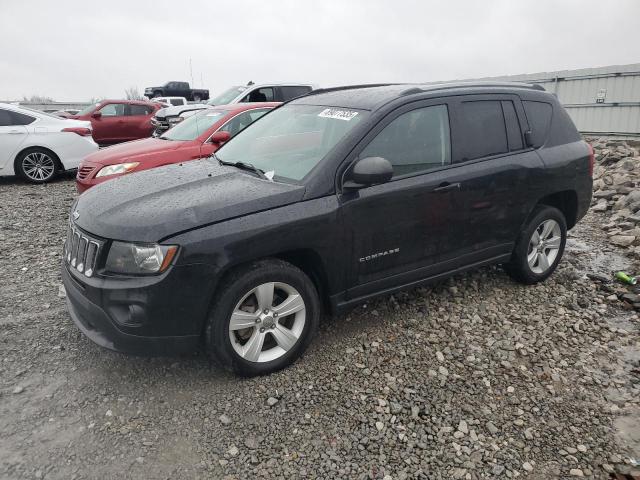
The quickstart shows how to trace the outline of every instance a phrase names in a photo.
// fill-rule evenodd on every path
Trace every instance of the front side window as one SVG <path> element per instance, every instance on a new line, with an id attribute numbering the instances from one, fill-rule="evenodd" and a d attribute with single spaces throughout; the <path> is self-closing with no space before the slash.
<path id="1" fill-rule="evenodd" d="M 142 105 L 136 105 L 134 104 L 129 106 L 129 115 L 132 116 L 144 116 L 149 115 L 152 111 L 151 107 L 150 106 Z"/>
<path id="2" fill-rule="evenodd" d="M 360 154 L 358 158 L 375 157 L 382 157 L 386 159 L 392 164 L 394 171 L 394 177 L 406 175 L 437 168 L 451 163 L 450 146 L 450 136 L 448 110 L 446 104 L 421 108 L 404 113 L 395 119 L 380 132 L 364 149 Z"/>
<path id="3" fill-rule="evenodd" d="M 346 134 L 370 114 L 365 111 L 346 108 L 293 104 L 289 104 L 279 108 L 244 130 L 221 148 L 216 154 L 222 160 L 228 162 L 247 162 L 265 171 L 275 171 L 275 179 L 302 180 Z"/>
<path id="4" fill-rule="evenodd" d="M 462 102 L 460 110 L 460 122 L 462 126 L 463 139 L 461 143 L 462 155 L 462 161 L 471 160 L 479 158 L 508 152 L 507 136 L 504 117 L 501 102 L 490 100 Z"/>
<path id="5" fill-rule="evenodd" d="M 232 137 L 234 136 L 252 123 L 266 113 L 270 109 L 260 109 L 256 110 L 246 111 L 236 116 L 220 128 L 220 131 L 228 131 Z"/>
<path id="6" fill-rule="evenodd" d="M 228 113 L 223 110 L 210 110 L 208 109 L 197 113 L 187 118 L 170 129 L 159 137 L 167 140 L 180 141 L 189 141 L 194 140 L 223 118 Z"/>
<path id="7" fill-rule="evenodd" d="M 247 102 L 269 102 L 274 100 L 274 93 L 273 88 L 269 87 L 263 87 L 252 91 L 241 100 L 242 103 Z"/>
<path id="8" fill-rule="evenodd" d="M 106 117 L 110 117 L 125 116 L 125 105 L 123 104 L 111 103 L 113 104 L 108 104 L 104 106 L 100 110 L 101 114 Z"/>

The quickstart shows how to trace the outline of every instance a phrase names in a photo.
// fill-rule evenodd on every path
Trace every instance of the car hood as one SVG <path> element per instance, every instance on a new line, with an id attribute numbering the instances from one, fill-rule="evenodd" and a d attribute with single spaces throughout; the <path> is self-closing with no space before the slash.
<path id="1" fill-rule="evenodd" d="M 78 226 L 90 233 L 105 238 L 127 241 L 148 242 L 157 242 L 182 232 L 236 217 L 301 201 L 304 194 L 304 186 L 269 181 L 233 167 L 219 165 L 217 161 L 210 158 L 143 171 L 113 179 L 93 187 L 79 197 L 73 215 Z"/>
<path id="2" fill-rule="evenodd" d="M 160 109 L 156 112 L 155 116 L 159 118 L 165 118 L 171 116 L 177 116 L 186 111 L 200 110 L 208 108 L 213 108 L 212 106 L 204 104 L 190 104 L 186 105 L 180 105 L 167 107 Z"/>
<path id="3" fill-rule="evenodd" d="M 123 143 L 104 148 L 86 157 L 85 161 L 102 165 L 111 165 L 125 162 L 130 160 L 139 161 L 143 161 L 147 158 L 155 157 L 159 154 L 178 150 L 191 143 L 187 141 L 176 141 L 164 140 L 156 138 L 148 138 L 124 143 Z"/>

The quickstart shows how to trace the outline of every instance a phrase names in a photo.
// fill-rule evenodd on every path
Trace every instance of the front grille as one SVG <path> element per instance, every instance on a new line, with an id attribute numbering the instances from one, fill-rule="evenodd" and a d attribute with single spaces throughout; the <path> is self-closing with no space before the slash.
<path id="1" fill-rule="evenodd" d="M 67 234 L 64 250 L 64 255 L 65 261 L 69 267 L 74 269 L 87 277 L 91 277 L 95 272 L 96 265 L 103 242 L 88 235 L 71 224 Z"/>
<path id="2" fill-rule="evenodd" d="M 94 166 L 90 166 L 86 165 L 88 166 L 83 166 L 79 168 L 77 174 L 77 178 L 81 180 L 87 178 L 95 168 Z"/>

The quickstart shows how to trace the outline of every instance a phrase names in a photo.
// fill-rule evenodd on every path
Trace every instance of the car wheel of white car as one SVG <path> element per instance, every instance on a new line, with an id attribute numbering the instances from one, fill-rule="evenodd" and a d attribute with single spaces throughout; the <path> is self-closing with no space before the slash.
<path id="1" fill-rule="evenodd" d="M 45 183 L 53 179 L 59 171 L 59 160 L 56 155 L 46 149 L 38 148 L 30 148 L 21 153 L 15 161 L 16 172 L 26 180 L 33 183 Z"/>

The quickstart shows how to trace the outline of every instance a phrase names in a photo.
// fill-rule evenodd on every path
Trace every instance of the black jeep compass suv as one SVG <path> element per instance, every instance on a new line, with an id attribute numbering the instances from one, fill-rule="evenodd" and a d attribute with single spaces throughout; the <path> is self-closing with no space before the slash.
<path id="1" fill-rule="evenodd" d="M 544 280 L 554 271 L 563 254 L 567 231 L 585 214 L 591 201 L 593 154 L 556 98 L 536 85 L 507 83 L 505 84 L 375 85 L 320 90 L 287 103 L 261 118 L 221 148 L 214 157 L 132 174 L 98 186 L 81 195 L 72 209 L 62 271 L 71 317 L 88 337 L 101 346 L 132 353 L 174 353 L 195 350 L 202 341 L 213 359 L 243 375 L 267 373 L 286 366 L 299 357 L 311 341 L 323 309 L 337 312 L 375 296 L 432 281 L 481 265 L 501 263 L 514 279 L 529 284 Z"/>

